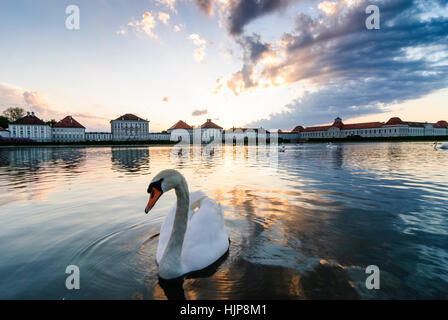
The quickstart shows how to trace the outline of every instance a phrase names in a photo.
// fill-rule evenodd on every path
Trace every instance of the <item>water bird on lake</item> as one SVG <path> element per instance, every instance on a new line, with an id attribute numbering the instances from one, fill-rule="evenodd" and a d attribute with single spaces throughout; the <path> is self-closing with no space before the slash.
<path id="1" fill-rule="evenodd" d="M 154 178 L 146 191 L 151 194 L 145 210 L 145 214 L 150 211 L 164 192 L 174 189 L 177 197 L 177 202 L 168 213 L 161 227 L 156 257 L 159 268 L 159 276 L 164 279 L 174 279 L 191 272 L 203 269 L 212 264 L 227 252 L 229 247 L 229 232 L 225 226 L 223 214 L 221 206 L 211 199 L 201 191 L 189 193 L 188 186 L 185 178 L 176 170 L 169 169 L 159 172 Z"/>
<path id="2" fill-rule="evenodd" d="M 440 144 L 440 147 L 439 144 L 440 143 L 436 142 L 434 144 L 434 149 L 436 150 L 440 149 L 444 149 L 444 150 L 448 149 L 448 143 L 444 143 Z"/>
<path id="3" fill-rule="evenodd" d="M 286 149 L 284 145 L 283 145 L 279 148 L 279 152 L 285 152 Z"/>

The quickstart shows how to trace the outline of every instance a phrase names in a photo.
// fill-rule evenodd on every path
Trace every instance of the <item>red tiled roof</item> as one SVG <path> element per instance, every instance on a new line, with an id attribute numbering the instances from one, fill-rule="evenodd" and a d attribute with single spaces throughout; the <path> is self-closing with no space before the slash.
<path id="1" fill-rule="evenodd" d="M 388 120 L 385 125 L 395 125 L 404 124 L 404 122 L 398 117 L 394 117 Z"/>
<path id="2" fill-rule="evenodd" d="M 447 128 L 448 126 L 448 125 L 447 121 L 442 120 L 440 121 L 439 122 L 438 120 L 437 125 L 443 128 Z"/>
<path id="3" fill-rule="evenodd" d="M 12 124 L 23 125 L 46 125 L 45 122 L 40 119 L 34 115 L 30 114 L 27 114 L 27 115 L 13 122 Z"/>
<path id="4" fill-rule="evenodd" d="M 181 129 L 192 130 L 193 128 L 193 127 L 189 125 L 185 122 L 181 120 L 178 121 L 178 122 L 168 129 L 169 130 Z"/>
<path id="5" fill-rule="evenodd" d="M 348 124 L 344 124 L 342 128 L 342 130 L 346 130 L 361 129 L 374 128 L 378 128 L 383 126 L 383 123 L 377 122 L 370 122 L 368 123 L 362 123 Z"/>
<path id="6" fill-rule="evenodd" d="M 52 127 L 67 128 L 86 128 L 83 126 L 78 122 L 71 116 L 66 116 L 65 118 L 61 120 Z"/>
<path id="7" fill-rule="evenodd" d="M 223 128 L 212 122 L 211 119 L 208 119 L 205 123 L 201 125 L 201 128 L 205 129 L 206 128 L 223 129 Z"/>
<path id="8" fill-rule="evenodd" d="M 121 116 L 114 120 L 118 120 L 135 121 L 147 121 L 133 114 L 126 114 Z"/>
<path id="9" fill-rule="evenodd" d="M 297 126 L 290 132 L 300 132 L 304 131 L 304 130 L 303 126 Z"/>
<path id="10" fill-rule="evenodd" d="M 325 131 L 332 127 L 333 126 L 317 126 L 315 127 L 308 127 L 304 129 L 304 132 L 308 132 L 321 131 Z"/>
<path id="11" fill-rule="evenodd" d="M 407 125 L 411 127 L 424 127 L 425 123 L 419 122 L 402 121 L 401 119 L 397 117 L 394 117 L 390 119 L 389 120 L 385 125 Z"/>

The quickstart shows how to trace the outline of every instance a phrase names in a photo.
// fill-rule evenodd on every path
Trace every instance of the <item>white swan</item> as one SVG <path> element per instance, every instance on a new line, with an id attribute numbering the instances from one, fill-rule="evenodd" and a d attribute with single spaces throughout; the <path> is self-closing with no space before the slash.
<path id="1" fill-rule="evenodd" d="M 448 149 L 448 143 L 443 143 L 439 145 L 441 146 L 438 146 L 439 144 L 440 143 L 436 142 L 434 144 L 434 149 Z"/>
<path id="2" fill-rule="evenodd" d="M 151 197 L 144 211 L 148 213 L 163 193 L 175 188 L 178 203 L 171 209 L 161 227 L 156 259 L 159 266 L 159 276 L 164 279 L 171 279 L 179 277 L 187 273 L 205 268 L 217 260 L 226 253 L 229 247 L 229 232 L 224 225 L 224 220 L 221 206 L 206 196 L 201 190 L 189 194 L 187 182 L 179 172 L 175 170 L 168 169 L 160 172 L 154 177 L 147 190 Z"/>

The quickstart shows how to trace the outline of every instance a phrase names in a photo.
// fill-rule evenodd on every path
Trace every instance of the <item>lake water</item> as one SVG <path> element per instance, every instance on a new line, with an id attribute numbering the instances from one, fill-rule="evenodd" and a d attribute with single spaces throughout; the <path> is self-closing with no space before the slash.
<path id="1" fill-rule="evenodd" d="M 212 156 L 194 159 L 172 159 L 169 147 L 102 147 L 0 148 L 0 299 L 164 299 L 168 298 L 209 299 L 279 298 L 304 299 L 311 298 L 448 299 L 448 151 L 435 151 L 430 143 L 355 143 L 336 145 L 330 148 L 323 144 L 288 145 L 285 152 L 278 153 L 278 162 L 252 159 L 248 155 L 256 149 L 245 147 L 226 147 Z M 174 167 L 186 177 L 191 191 L 201 189 L 223 206 L 226 224 L 231 233 L 231 245 L 228 253 L 211 267 L 179 281 L 169 282 L 158 280 L 155 259 L 159 230 L 166 214 L 175 201 L 174 192 L 165 193 L 148 216 L 143 213 L 148 197 L 146 190 L 151 178 L 161 170 Z M 80 268 L 81 289 L 67 290 L 65 285 L 67 265 L 76 265 Z M 380 290 L 368 290 L 365 286 L 368 265 L 377 265 L 380 271 Z"/>

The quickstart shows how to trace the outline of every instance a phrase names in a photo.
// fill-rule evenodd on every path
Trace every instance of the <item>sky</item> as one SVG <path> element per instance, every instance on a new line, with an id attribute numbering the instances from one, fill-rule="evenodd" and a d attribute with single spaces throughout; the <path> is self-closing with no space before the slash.
<path id="1" fill-rule="evenodd" d="M 362 121 L 386 121 L 393 116 L 400 116 L 403 120 L 436 122 L 448 118 L 448 0 L 205 0 L 13 0 L 0 2 L 0 112 L 10 106 L 19 106 L 45 120 L 59 119 L 71 114 L 90 131 L 110 131 L 109 121 L 129 112 L 150 120 L 150 131 L 164 131 L 180 119 L 196 127 L 209 118 L 224 128 L 243 126 L 290 130 L 297 125 L 309 126 L 330 123 L 339 115 L 346 123 Z M 367 29 L 366 21 L 372 12 L 366 13 L 367 6 L 372 4 L 379 8 L 379 29 Z M 79 8 L 79 29 L 67 29 L 66 20 L 74 21 L 66 10 L 71 4 Z"/>

